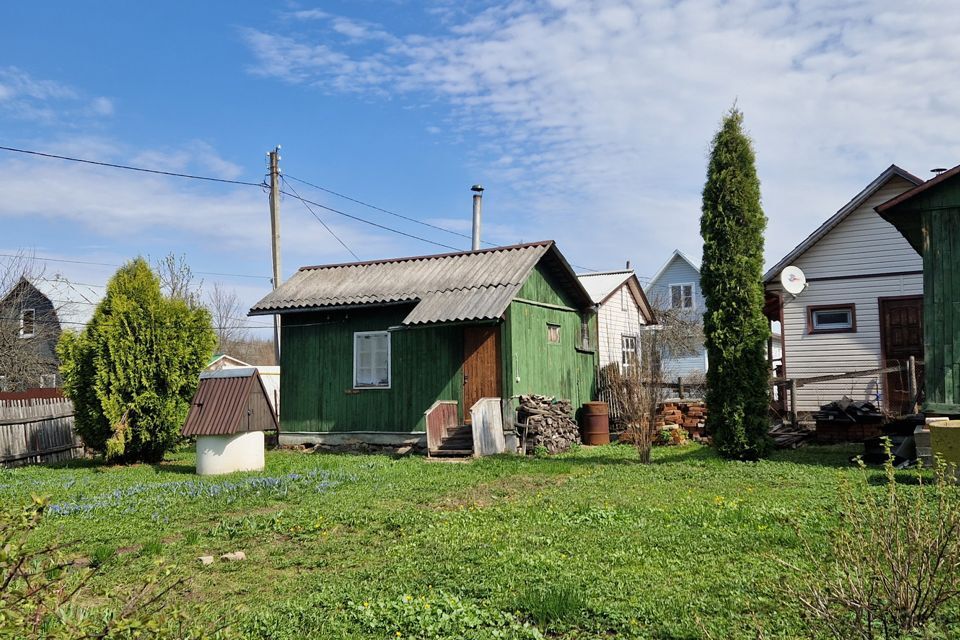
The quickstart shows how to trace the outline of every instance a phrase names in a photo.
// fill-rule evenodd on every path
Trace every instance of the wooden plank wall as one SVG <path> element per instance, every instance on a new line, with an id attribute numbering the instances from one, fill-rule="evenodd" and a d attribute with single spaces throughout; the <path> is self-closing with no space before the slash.
<path id="1" fill-rule="evenodd" d="M 83 450 L 81 441 L 74 431 L 74 409 L 71 401 L 63 398 L 35 398 L 27 400 L 0 400 L 0 465 L 19 465 L 52 462 L 80 457 Z"/>

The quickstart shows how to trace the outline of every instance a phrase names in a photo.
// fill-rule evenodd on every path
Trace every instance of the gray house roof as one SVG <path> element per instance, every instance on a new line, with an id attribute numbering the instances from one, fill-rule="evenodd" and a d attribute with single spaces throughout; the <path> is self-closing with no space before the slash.
<path id="1" fill-rule="evenodd" d="M 765 285 L 773 282 L 783 269 L 788 266 L 842 222 L 894 176 L 898 176 L 916 185 L 923 184 L 923 180 L 895 165 L 891 165 L 865 188 L 835 214 L 827 220 L 782 259 L 767 271 L 763 278 Z"/>
<path id="2" fill-rule="evenodd" d="M 564 283 L 582 309 L 591 308 L 593 302 L 552 240 L 476 251 L 353 263 L 303 267 L 281 286 L 254 305 L 249 315 L 265 315 L 372 305 L 417 303 L 401 324 L 408 325 L 463 321 L 488 320 L 500 318 L 538 263 L 542 261 L 554 276 Z"/>

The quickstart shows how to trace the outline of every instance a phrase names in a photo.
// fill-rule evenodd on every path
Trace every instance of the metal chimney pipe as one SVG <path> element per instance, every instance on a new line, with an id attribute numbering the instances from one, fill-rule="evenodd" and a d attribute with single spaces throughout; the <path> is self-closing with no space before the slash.
<path id="1" fill-rule="evenodd" d="M 481 246 L 480 234 L 481 226 L 482 193 L 484 189 L 481 185 L 475 183 L 470 190 L 474 192 L 473 199 L 472 249 L 472 251 L 478 251 Z"/>

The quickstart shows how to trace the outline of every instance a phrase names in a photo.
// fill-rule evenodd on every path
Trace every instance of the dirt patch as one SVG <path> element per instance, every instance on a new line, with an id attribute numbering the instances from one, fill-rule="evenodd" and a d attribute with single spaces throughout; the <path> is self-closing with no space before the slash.
<path id="1" fill-rule="evenodd" d="M 486 508 L 498 502 L 511 501 L 534 494 L 545 489 L 553 489 L 566 483 L 570 476 L 546 476 L 542 477 L 520 476 L 508 476 L 495 481 L 475 485 L 455 494 L 444 495 L 428 504 L 427 508 L 443 511 L 460 509 L 465 507 Z"/>

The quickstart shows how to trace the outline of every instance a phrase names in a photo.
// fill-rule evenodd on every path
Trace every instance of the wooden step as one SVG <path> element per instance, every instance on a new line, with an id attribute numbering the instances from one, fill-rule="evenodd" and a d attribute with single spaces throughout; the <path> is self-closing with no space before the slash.
<path id="1" fill-rule="evenodd" d="M 468 449 L 446 449 L 441 447 L 441 448 L 431 452 L 431 456 L 440 457 L 469 457 L 473 455 L 473 451 L 472 448 Z"/>
<path id="2" fill-rule="evenodd" d="M 464 435 L 472 439 L 472 430 L 470 426 L 466 425 L 456 425 L 458 426 L 446 427 L 444 439 Z"/>

